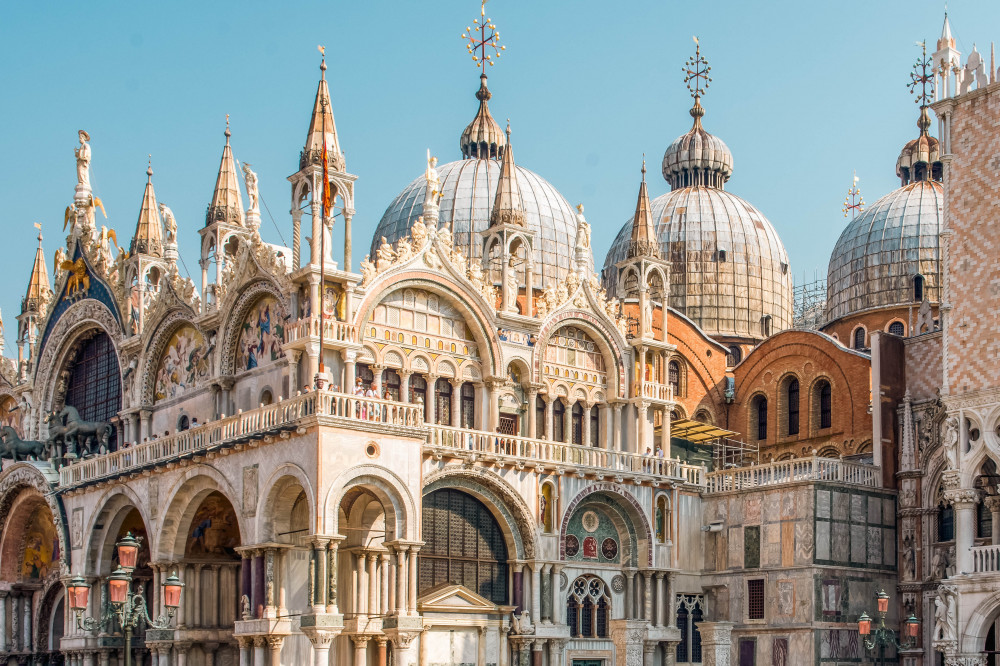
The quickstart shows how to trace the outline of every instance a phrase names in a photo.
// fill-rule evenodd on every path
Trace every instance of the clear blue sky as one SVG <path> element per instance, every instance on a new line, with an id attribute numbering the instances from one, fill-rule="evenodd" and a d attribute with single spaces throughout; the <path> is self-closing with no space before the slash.
<path id="1" fill-rule="evenodd" d="M 0 125 L 0 223 L 6 252 L 0 273 L 6 287 L 0 295 L 9 354 L 14 356 L 15 324 L 35 248 L 33 222 L 43 222 L 48 266 L 62 234 L 62 212 L 74 194 L 76 129 L 92 134 L 94 186 L 123 242 L 133 233 L 145 180 L 147 154 L 151 152 L 157 197 L 174 210 L 180 227 L 181 253 L 197 281 L 198 237 L 222 152 L 225 113 L 231 114 L 235 157 L 255 165 L 263 198 L 288 244 L 291 240 L 288 175 L 296 170 L 319 74 L 316 44 L 326 44 L 335 119 L 350 171 L 358 175 L 355 226 L 355 267 L 382 213 L 397 192 L 422 172 L 426 147 L 446 161 L 458 158 L 458 137 L 476 110 L 477 73 L 458 36 L 480 11 L 474 0 L 428 2 L 5 3 L 0 12 Z M 649 158 L 651 196 L 667 191 L 657 166 L 667 145 L 690 127 L 690 100 L 680 77 L 696 33 L 713 68 L 704 126 L 728 142 L 736 163 L 727 189 L 751 201 L 772 221 L 788 249 L 796 282 L 825 274 L 830 251 L 845 223 L 840 208 L 855 168 L 869 203 L 899 185 L 893 169 L 901 145 L 916 135 L 917 109 L 905 87 L 921 38 L 933 45 L 942 27 L 942 2 L 632 2 L 492 0 L 487 12 L 499 27 L 508 50 L 489 74 L 494 116 L 512 119 L 517 161 L 551 181 L 571 203 L 586 203 L 598 267 L 615 233 L 634 208 L 642 152 Z M 951 3 L 950 13 L 958 47 L 966 56 L 975 42 L 988 58 L 990 39 L 1000 40 L 1000 2 Z M 264 211 L 263 236 L 271 242 L 282 241 Z"/>

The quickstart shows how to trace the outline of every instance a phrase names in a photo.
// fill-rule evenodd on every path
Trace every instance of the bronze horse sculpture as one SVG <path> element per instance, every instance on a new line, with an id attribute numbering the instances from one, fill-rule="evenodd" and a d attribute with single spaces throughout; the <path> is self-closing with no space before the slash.
<path id="1" fill-rule="evenodd" d="M 88 421 L 82 419 L 76 408 L 70 405 L 66 405 L 57 413 L 50 414 L 47 419 L 50 423 L 49 443 L 55 444 L 61 437 L 66 449 L 66 457 L 78 457 L 83 449 L 83 455 L 89 455 L 106 452 L 112 430 L 110 424 L 104 422 Z M 55 425 L 51 425 L 54 420 Z M 96 443 L 97 447 L 92 446 Z"/>
<path id="2" fill-rule="evenodd" d="M 29 440 L 22 440 L 16 430 L 12 427 L 8 425 L 3 425 L 0 429 L 3 441 L 0 445 L 0 458 L 12 457 L 14 461 L 33 459 L 40 460 L 42 457 L 46 448 L 45 444 L 39 441 Z"/>

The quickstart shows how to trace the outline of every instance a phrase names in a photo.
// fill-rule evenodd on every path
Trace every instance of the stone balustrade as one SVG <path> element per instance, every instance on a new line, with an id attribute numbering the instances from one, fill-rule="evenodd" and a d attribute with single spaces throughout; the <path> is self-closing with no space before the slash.
<path id="1" fill-rule="evenodd" d="M 809 457 L 712 472 L 707 475 L 706 492 L 710 493 L 735 491 L 801 482 L 814 481 L 825 481 L 872 487 L 880 487 L 881 471 L 879 467 L 861 463 L 844 461 L 836 458 L 815 457 Z"/>

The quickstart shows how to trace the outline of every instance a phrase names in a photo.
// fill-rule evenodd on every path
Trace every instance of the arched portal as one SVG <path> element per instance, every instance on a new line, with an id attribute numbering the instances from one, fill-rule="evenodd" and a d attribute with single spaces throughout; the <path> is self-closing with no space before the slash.
<path id="1" fill-rule="evenodd" d="M 110 424 L 110 432 L 105 443 L 100 434 L 81 432 L 74 436 L 73 444 L 80 455 L 90 451 L 96 452 L 99 445 L 106 445 L 109 451 L 117 449 L 118 433 L 114 423 L 122 403 L 121 376 L 116 350 L 110 337 L 102 330 L 94 328 L 78 338 L 67 356 L 67 361 L 57 383 L 53 408 L 57 415 L 54 421 L 50 421 L 50 433 L 53 426 L 71 428 L 73 421 Z"/>
<path id="2" fill-rule="evenodd" d="M 483 502 L 464 491 L 443 487 L 426 495 L 423 500 L 423 525 L 422 532 L 425 542 L 419 561 L 418 594 L 443 584 L 460 584 L 500 606 L 508 602 L 508 552 L 504 535 L 498 522 Z"/>

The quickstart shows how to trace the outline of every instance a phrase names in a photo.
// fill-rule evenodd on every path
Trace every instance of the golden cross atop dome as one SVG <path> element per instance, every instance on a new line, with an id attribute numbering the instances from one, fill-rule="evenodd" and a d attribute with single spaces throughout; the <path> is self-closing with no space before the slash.
<path id="1" fill-rule="evenodd" d="M 479 18 L 475 19 L 472 26 L 467 27 L 466 31 L 461 35 L 462 39 L 467 41 L 467 51 L 471 55 L 477 67 L 485 74 L 486 65 L 493 66 L 505 48 L 499 41 L 499 32 L 491 19 L 485 16 L 485 8 L 486 0 L 481 1 L 481 14 Z"/>
<path id="2" fill-rule="evenodd" d="M 697 100 L 706 92 L 712 80 L 709 76 L 711 69 L 706 60 L 700 53 L 700 45 L 698 37 L 696 35 L 693 39 L 696 46 L 696 52 L 694 56 L 688 59 L 682 69 L 685 73 L 684 81 L 693 98 Z"/>
<path id="3" fill-rule="evenodd" d="M 858 214 L 864 211 L 864 202 L 858 185 L 859 179 L 855 171 L 851 188 L 849 189 L 842 209 L 845 217 L 851 216 L 852 219 L 856 218 Z"/>
<path id="4" fill-rule="evenodd" d="M 913 65 L 913 70 L 910 74 L 910 81 L 907 85 L 911 94 L 916 94 L 915 102 L 922 108 L 926 107 L 933 100 L 934 90 L 934 69 L 932 59 L 926 54 L 926 41 L 916 42 L 923 52 Z"/>

